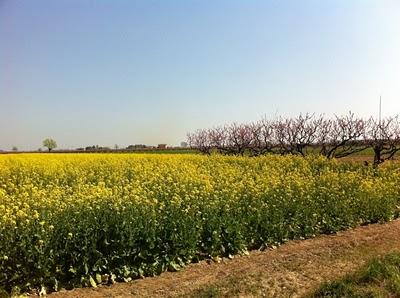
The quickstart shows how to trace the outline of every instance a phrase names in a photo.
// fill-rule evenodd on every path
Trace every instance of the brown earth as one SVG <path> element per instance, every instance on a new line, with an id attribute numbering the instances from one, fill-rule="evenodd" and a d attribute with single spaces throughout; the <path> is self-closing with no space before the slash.
<path id="1" fill-rule="evenodd" d="M 400 250 L 400 220 L 396 220 L 389 223 L 369 225 L 338 233 L 334 235 L 323 235 L 313 239 L 291 241 L 274 250 L 258 251 L 251 252 L 249 256 L 238 256 L 232 260 L 224 259 L 219 263 L 206 261 L 190 265 L 181 271 L 177 272 L 167 272 L 157 277 L 151 277 L 133 281 L 129 283 L 118 283 L 111 286 L 103 286 L 96 288 L 83 288 L 49 294 L 51 298 L 64 297 L 72 298 L 129 297 L 273 297 L 302 297 L 314 289 L 322 282 L 332 280 L 351 272 L 373 257 L 395 250 Z"/>

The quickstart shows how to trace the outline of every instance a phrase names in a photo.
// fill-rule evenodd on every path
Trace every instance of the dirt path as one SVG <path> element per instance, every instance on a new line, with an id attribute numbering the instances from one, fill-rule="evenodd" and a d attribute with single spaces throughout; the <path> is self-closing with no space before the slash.
<path id="1" fill-rule="evenodd" d="M 251 252 L 249 256 L 236 257 L 232 260 L 224 260 L 220 263 L 209 264 L 205 262 L 191 265 L 179 272 L 167 272 L 158 277 L 141 279 L 128 283 L 121 283 L 110 286 L 104 286 L 94 289 L 77 289 L 55 293 L 48 295 L 53 298 L 60 297 L 76 298 L 121 297 L 262 297 L 301 297 L 324 281 L 336 278 L 357 268 L 370 258 L 393 250 L 400 249 L 400 219 L 389 223 L 370 225 L 328 236 L 324 235 L 313 239 L 298 241 L 292 241 L 274 250 Z"/>

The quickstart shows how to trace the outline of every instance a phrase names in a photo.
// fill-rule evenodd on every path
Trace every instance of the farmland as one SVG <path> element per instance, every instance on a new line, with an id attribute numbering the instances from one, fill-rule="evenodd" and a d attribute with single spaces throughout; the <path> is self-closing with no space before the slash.
<path id="1" fill-rule="evenodd" d="M 270 155 L 254 158 L 247 157 L 155 154 L 10 154 L 0 156 L 0 289 L 7 292 L 37 288 L 44 290 L 56 290 L 62 287 L 93 286 L 100 283 L 112 283 L 116 281 L 126 281 L 143 276 L 153 276 L 167 270 L 173 271 L 198 260 L 246 253 L 250 249 L 277 246 L 291 239 L 310 238 L 365 224 L 387 221 L 399 216 L 400 194 L 400 164 L 388 163 L 378 168 L 350 163 L 342 163 L 322 157 L 310 156 L 304 157 Z"/>

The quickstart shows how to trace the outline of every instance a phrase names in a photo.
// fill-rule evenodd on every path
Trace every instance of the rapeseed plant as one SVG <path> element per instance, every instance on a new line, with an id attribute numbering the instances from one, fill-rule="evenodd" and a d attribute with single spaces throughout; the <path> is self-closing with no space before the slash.
<path id="1" fill-rule="evenodd" d="M 19 154 L 0 156 L 0 287 L 10 292 L 15 286 L 27 291 L 31 288 L 59 288 L 127 280 L 137 277 L 155 275 L 167 270 L 177 270 L 186 264 L 200 259 L 244 253 L 249 249 L 275 246 L 291 239 L 302 239 L 324 233 L 329 233 L 363 224 L 389 220 L 399 216 L 400 200 L 400 165 L 395 163 L 376 168 L 340 163 L 317 156 L 302 158 L 294 156 L 230 157 L 225 156 L 120 154 Z"/>

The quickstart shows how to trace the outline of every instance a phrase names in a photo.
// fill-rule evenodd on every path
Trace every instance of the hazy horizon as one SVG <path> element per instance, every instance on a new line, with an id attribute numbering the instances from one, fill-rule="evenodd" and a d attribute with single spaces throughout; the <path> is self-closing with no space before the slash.
<path id="1" fill-rule="evenodd" d="M 346 113 L 350 110 L 361 116 L 377 116 L 380 95 L 382 95 L 382 116 L 400 114 L 400 2 L 395 0 L 373 1 L 227 1 L 88 1 L 52 1 L 48 0 L 28 1 L 0 0 L 0 149 L 9 150 L 15 145 L 21 150 L 34 150 L 41 147 L 43 139 L 50 137 L 56 140 L 59 148 L 65 149 L 95 145 L 114 147 L 114 143 L 122 147 L 132 144 L 156 145 L 160 143 L 176 145 L 185 140 L 187 132 L 235 121 L 244 122 L 277 115 L 290 116 L 308 112 L 330 115 Z"/>

